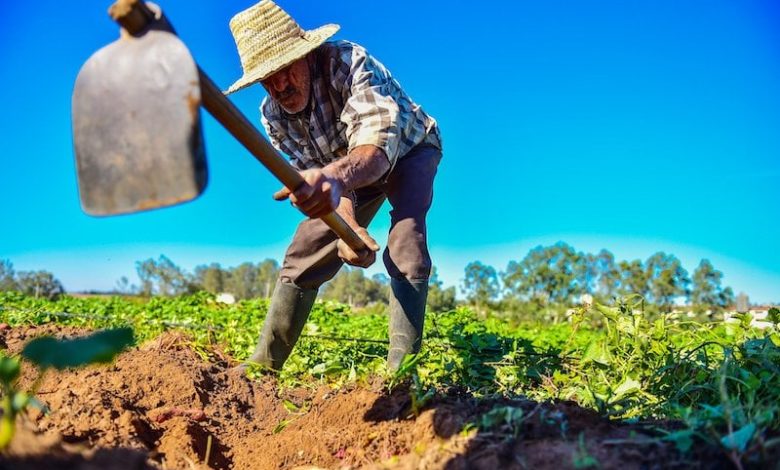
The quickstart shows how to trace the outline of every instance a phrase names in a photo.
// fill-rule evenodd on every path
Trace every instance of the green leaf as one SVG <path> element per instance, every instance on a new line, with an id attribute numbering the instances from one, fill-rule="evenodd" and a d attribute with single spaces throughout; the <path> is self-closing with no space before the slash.
<path id="1" fill-rule="evenodd" d="M 609 352 L 604 344 L 598 340 L 590 343 L 582 359 L 584 363 L 591 362 L 604 366 L 609 366 L 611 361 Z"/>
<path id="2" fill-rule="evenodd" d="M 773 307 L 769 309 L 768 314 L 768 319 L 774 323 L 780 323 L 780 309 Z"/>
<path id="3" fill-rule="evenodd" d="M 15 413 L 18 413 L 25 409 L 30 403 L 32 397 L 26 393 L 22 392 L 17 392 L 13 395 L 12 404 L 12 408 Z"/>
<path id="4" fill-rule="evenodd" d="M 277 434 L 283 430 L 292 420 L 286 420 L 288 419 L 280 421 L 274 428 L 273 427 L 272 434 Z"/>
<path id="5" fill-rule="evenodd" d="M 608 319 L 616 322 L 620 315 L 620 313 L 618 309 L 608 307 L 597 302 L 593 304 L 597 311 L 598 311 Z"/>
<path id="6" fill-rule="evenodd" d="M 284 401 L 283 399 L 283 405 L 286 410 L 291 413 L 296 413 L 300 411 L 300 407 L 299 407 L 289 400 L 285 399 Z"/>
<path id="7" fill-rule="evenodd" d="M 693 437 L 694 431 L 690 430 L 683 430 L 679 431 L 673 432 L 668 435 L 664 437 L 664 440 L 674 442 L 676 449 L 682 453 L 687 453 L 691 448 L 693 444 Z"/>
<path id="8" fill-rule="evenodd" d="M 614 391 L 611 401 L 617 401 L 623 398 L 640 390 L 642 385 L 637 381 L 629 377 L 627 377 Z"/>
<path id="9" fill-rule="evenodd" d="M 701 404 L 701 407 L 704 412 L 703 415 L 706 419 L 713 419 L 711 420 L 722 418 L 724 415 L 724 413 L 722 405 L 713 406 L 706 404 Z"/>
<path id="10" fill-rule="evenodd" d="M 472 431 L 478 428 L 477 424 L 473 422 L 466 422 L 459 434 L 460 436 L 465 437 Z"/>
<path id="11" fill-rule="evenodd" d="M 756 430 L 756 424 L 750 423 L 740 429 L 729 434 L 721 438 L 721 444 L 729 450 L 738 450 L 739 452 L 743 452 L 752 438 Z"/>
<path id="12" fill-rule="evenodd" d="M 108 363 L 119 353 L 134 342 L 132 328 L 120 328 L 110 330 L 101 331 L 81 338 L 59 340 L 52 337 L 40 337 L 29 342 L 22 351 L 22 356 L 35 364 L 41 369 L 52 367 L 59 370 L 81 366 L 94 363 Z"/>
<path id="13" fill-rule="evenodd" d="M 9 385 L 19 376 L 20 372 L 20 365 L 17 359 L 8 357 L 0 354 L 0 381 L 5 384 Z"/>
<path id="14" fill-rule="evenodd" d="M 29 399 L 27 405 L 28 406 L 35 408 L 42 412 L 42 413 L 47 414 L 49 413 L 49 409 L 48 406 L 43 403 L 33 396 L 34 397 L 29 397 Z"/>
<path id="15" fill-rule="evenodd" d="M 482 416 L 479 423 L 479 427 L 484 430 L 490 431 L 498 427 L 505 426 L 513 428 L 523 421 L 523 411 L 521 408 L 509 406 L 497 406 Z"/>

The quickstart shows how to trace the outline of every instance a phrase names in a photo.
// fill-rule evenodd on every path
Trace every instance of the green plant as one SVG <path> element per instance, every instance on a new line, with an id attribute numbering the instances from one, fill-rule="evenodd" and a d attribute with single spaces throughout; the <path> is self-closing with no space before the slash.
<path id="1" fill-rule="evenodd" d="M 607 305 L 596 303 L 590 308 L 577 307 L 553 325 L 541 314 L 522 315 L 527 320 L 513 324 L 496 317 L 481 318 L 466 307 L 427 314 L 422 352 L 408 358 L 389 382 L 390 387 L 409 382 L 413 414 L 432 402 L 438 394 L 452 388 L 475 397 L 527 398 L 539 401 L 572 400 L 584 407 L 591 408 L 612 419 L 660 419 L 678 421 L 682 426 L 660 438 L 685 452 L 695 445 L 713 446 L 737 464 L 760 462 L 767 451 L 780 443 L 780 338 L 777 327 L 780 311 L 773 309 L 768 314 L 772 327 L 759 331 L 743 316 L 737 324 L 707 319 L 694 321 L 677 313 L 649 312 L 641 297 L 631 296 Z M 172 298 L 133 299 L 61 298 L 53 301 L 0 292 L 0 321 L 11 326 L 52 323 L 95 329 L 132 325 L 139 341 L 151 339 L 170 329 L 187 331 L 188 340 L 206 358 L 217 344 L 240 362 L 250 355 L 268 307 L 266 299 L 245 300 L 229 306 L 214 303 L 214 295 L 204 293 Z M 277 380 L 281 387 L 326 385 L 340 386 L 384 375 L 387 350 L 387 316 L 370 310 L 356 312 L 337 302 L 317 302 L 302 336 Z M 556 418 L 565 434 L 565 418 Z M 507 432 L 516 427 L 502 425 Z M 497 410 L 495 418 L 504 419 Z"/>
<path id="2" fill-rule="evenodd" d="M 477 426 L 482 432 L 490 432 L 513 437 L 517 437 L 520 433 L 522 423 L 525 421 L 526 417 L 522 409 L 518 407 L 506 406 L 497 406 L 492 409 L 480 417 Z"/>
<path id="3" fill-rule="evenodd" d="M 575 469 L 601 468 L 598 460 L 589 453 L 585 444 L 584 433 L 580 433 L 578 437 L 578 446 L 572 458 L 572 463 Z"/>
<path id="4" fill-rule="evenodd" d="M 16 417 L 29 404 L 30 396 L 16 389 L 16 382 L 20 374 L 20 365 L 17 359 L 0 355 L 0 384 L 2 387 L 3 396 L 2 403 L 3 416 L 0 420 L 0 450 L 4 449 L 12 439 L 14 434 Z"/>

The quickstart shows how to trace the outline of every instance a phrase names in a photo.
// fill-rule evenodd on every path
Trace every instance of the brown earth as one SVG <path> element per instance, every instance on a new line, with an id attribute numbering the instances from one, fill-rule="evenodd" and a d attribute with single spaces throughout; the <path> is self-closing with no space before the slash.
<path id="1" fill-rule="evenodd" d="M 324 385 L 280 390 L 272 378 L 253 382 L 231 367 L 232 361 L 216 352 L 205 360 L 192 349 L 185 335 L 169 333 L 121 355 L 114 364 L 47 374 L 36 396 L 51 410 L 48 414 L 30 409 L 17 423 L 17 436 L 0 460 L 0 469 L 285 469 L 289 468 L 378 469 L 489 469 L 508 468 L 551 469 L 584 468 L 591 458 L 601 468 L 639 469 L 682 468 L 728 468 L 725 457 L 703 451 L 683 457 L 669 444 L 658 441 L 655 428 L 662 423 L 624 424 L 609 421 L 572 403 L 541 404 L 524 400 L 479 399 L 455 391 L 437 396 L 415 415 L 408 388 L 398 387 L 391 394 L 378 384 L 334 390 Z M 496 407 L 509 405 L 523 409 L 523 419 L 514 426 L 491 432 L 462 429 Z M 0 330 L 0 347 L 17 354 L 26 340 L 45 333 L 66 336 L 83 333 L 77 329 L 51 326 Z M 32 384 L 37 371 L 26 366 L 20 383 L 24 389 Z"/>

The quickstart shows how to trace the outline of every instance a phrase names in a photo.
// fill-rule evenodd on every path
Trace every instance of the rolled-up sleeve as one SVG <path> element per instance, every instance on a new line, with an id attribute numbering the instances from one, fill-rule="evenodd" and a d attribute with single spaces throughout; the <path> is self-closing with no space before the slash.
<path id="1" fill-rule="evenodd" d="M 345 103 L 339 119 L 346 125 L 346 135 L 349 145 L 349 152 L 360 145 L 374 145 L 384 151 L 392 168 L 399 157 L 399 147 L 401 111 L 392 91 L 396 85 L 392 83 L 392 78 L 384 67 L 369 56 L 362 47 L 355 45 L 342 53 L 340 67 L 336 71 L 336 83 L 343 84 L 342 93 Z M 343 78 L 339 79 L 340 74 Z"/>

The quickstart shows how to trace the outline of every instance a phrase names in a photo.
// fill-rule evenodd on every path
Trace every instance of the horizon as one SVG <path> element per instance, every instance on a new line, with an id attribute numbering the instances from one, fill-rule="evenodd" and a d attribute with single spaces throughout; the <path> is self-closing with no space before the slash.
<path id="1" fill-rule="evenodd" d="M 180 247 L 172 248 L 173 252 L 190 260 L 183 263 L 175 256 L 163 252 L 130 260 L 131 256 L 126 251 L 120 260 L 108 258 L 105 262 L 113 267 L 124 265 L 129 267 L 126 272 L 116 271 L 117 276 L 113 279 L 100 275 L 88 284 L 82 284 L 75 288 L 70 287 L 69 281 L 59 276 L 57 272 L 44 267 L 28 269 L 19 269 L 14 260 L 10 260 L 17 272 L 42 269 L 52 272 L 62 283 L 67 293 L 109 293 L 116 290 L 117 284 L 121 277 L 127 277 L 130 284 L 138 284 L 139 280 L 135 267 L 136 262 L 158 258 L 164 255 L 189 274 L 193 274 L 196 267 L 217 262 L 223 268 L 233 268 L 245 262 L 257 263 L 267 259 L 272 259 L 281 264 L 281 259 L 273 256 L 252 256 L 250 252 L 237 251 L 224 255 L 223 260 L 209 260 L 202 257 L 215 253 L 214 249 L 194 250 Z M 780 305 L 778 298 L 754 296 L 756 293 L 729 284 L 728 279 L 739 279 L 734 276 L 729 276 L 719 263 L 709 257 L 695 258 L 696 251 L 688 252 L 688 256 L 678 256 L 676 252 L 660 250 L 679 258 L 690 279 L 699 262 L 706 259 L 713 263 L 714 268 L 723 274 L 722 288 L 731 287 L 736 295 L 742 293 L 747 294 L 752 305 Z M 502 264 L 496 264 L 480 259 L 475 259 L 464 262 L 459 275 L 454 274 L 453 263 L 448 263 L 444 269 L 435 264 L 439 280 L 443 282 L 445 288 L 452 286 L 456 288 L 457 299 L 463 300 L 462 284 L 464 268 L 470 261 L 478 261 L 495 268 L 498 274 L 502 274 L 507 264 L 512 261 L 519 261 L 527 254 L 527 250 L 522 256 L 507 260 Z M 621 256 L 605 247 L 594 249 L 583 249 L 562 239 L 555 242 L 546 243 L 528 242 L 528 250 L 541 246 L 548 246 L 559 242 L 566 243 L 579 252 L 595 254 L 602 249 L 610 251 L 615 257 L 616 263 L 638 259 L 643 263 L 655 252 L 642 256 Z M 487 259 L 500 259 L 502 254 L 508 247 L 499 247 L 488 253 Z M 386 274 L 381 266 L 373 265 L 364 271 L 368 277 L 381 273 Z M 625 253 L 641 253 L 642 247 L 657 246 L 657 241 L 652 244 L 638 244 L 633 251 L 629 250 Z M 734 263 L 739 266 L 738 261 L 720 257 L 715 259 L 731 267 Z M 449 254 L 448 260 L 459 259 L 455 254 Z M 113 256 L 114 251 L 110 250 L 103 255 Z M 283 252 L 287 246 L 276 247 Z M 186 258 L 196 252 L 194 257 Z M 65 262 L 70 263 L 69 257 Z"/>
<path id="2" fill-rule="evenodd" d="M 439 122 L 445 145 L 428 222 L 431 253 L 441 281 L 459 291 L 465 265 L 476 259 L 502 272 L 510 260 L 521 260 L 532 247 L 563 241 L 584 253 L 606 248 L 618 259 L 643 260 L 659 250 L 677 256 L 691 276 L 700 259 L 709 259 L 735 293 L 746 292 L 753 303 L 780 302 L 780 252 L 777 248 L 780 159 L 780 5 L 769 0 L 736 4 L 725 1 L 626 5 L 620 1 L 569 3 L 488 2 L 475 9 L 462 2 L 420 4 L 405 0 L 388 10 L 385 5 L 341 0 L 328 3 L 278 1 L 307 30 L 330 22 L 342 25 L 335 38 L 356 41 L 383 62 L 414 99 Z M 164 254 L 191 273 L 196 265 L 217 262 L 225 266 L 271 258 L 280 261 L 302 214 L 270 197 L 280 186 L 205 110 L 201 111 L 210 176 L 207 191 L 194 201 L 172 208 L 99 219 L 82 213 L 78 198 L 70 123 L 70 100 L 76 73 L 93 52 L 118 38 L 118 28 L 104 13 L 110 2 L 88 1 L 76 9 L 51 0 L 35 3 L 11 3 L 0 23 L 0 96 L 7 107 L 0 120 L 6 143 L 0 185 L 3 228 L 0 232 L 0 259 L 9 259 L 17 271 L 48 269 L 71 291 L 110 289 L 122 275 L 135 279 L 135 262 Z M 256 2 L 190 2 L 166 0 L 159 2 L 197 62 L 224 89 L 241 75 L 240 63 L 227 24 L 232 15 Z M 266 93 L 257 85 L 230 97 L 259 129 L 258 105 Z M 387 203 L 368 230 L 384 248 L 389 222 Z M 385 272 L 380 261 L 366 273 Z M 409 21 L 410 16 L 437 21 Z"/>

